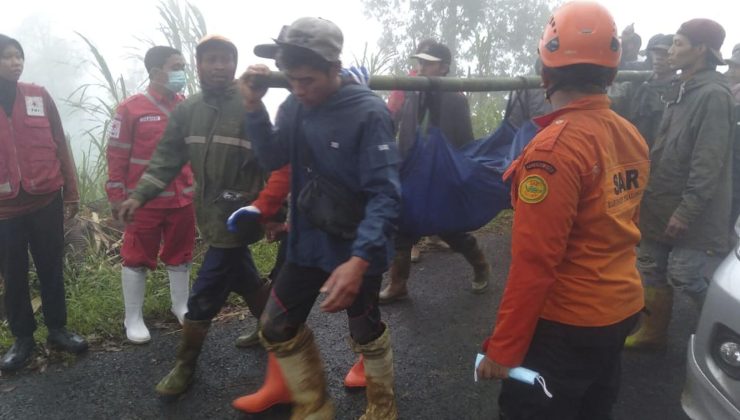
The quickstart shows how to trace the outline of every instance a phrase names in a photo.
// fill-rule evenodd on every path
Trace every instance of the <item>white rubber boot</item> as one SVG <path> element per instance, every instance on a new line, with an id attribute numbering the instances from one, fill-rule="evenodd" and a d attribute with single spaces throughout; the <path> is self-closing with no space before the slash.
<path id="1" fill-rule="evenodd" d="M 170 285 L 171 307 L 171 311 L 177 318 L 180 324 L 182 325 L 186 314 L 188 310 L 187 305 L 190 288 L 189 280 L 190 272 L 190 264 L 183 264 L 185 265 L 173 266 L 167 266 Z"/>
<path id="2" fill-rule="evenodd" d="M 151 338 L 149 331 L 144 322 L 143 315 L 143 308 L 146 285 L 146 270 L 142 268 L 135 268 L 123 267 L 122 272 L 122 288 L 125 307 L 125 315 L 124 324 L 126 331 L 126 335 L 129 341 L 135 344 L 143 344 L 149 342 Z"/>

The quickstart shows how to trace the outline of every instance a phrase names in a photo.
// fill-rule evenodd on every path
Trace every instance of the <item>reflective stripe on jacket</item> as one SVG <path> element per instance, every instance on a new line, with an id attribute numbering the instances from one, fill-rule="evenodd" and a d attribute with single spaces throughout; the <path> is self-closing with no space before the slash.
<path id="1" fill-rule="evenodd" d="M 266 174 L 255 158 L 251 143 L 247 138 L 243 128 L 243 122 L 246 112 L 235 82 L 226 89 L 212 92 L 206 91 L 191 96 L 175 108 L 170 117 L 169 123 L 150 161 L 148 168 L 142 176 L 131 196 L 143 202 L 147 202 L 163 192 L 169 183 L 176 178 L 185 164 L 190 163 L 195 177 L 195 205 L 197 221 L 201 235 L 210 246 L 222 248 L 233 248 L 258 239 L 262 232 L 258 225 L 238 233 L 229 232 L 226 227 L 226 220 L 233 211 L 254 201 L 264 186 Z"/>

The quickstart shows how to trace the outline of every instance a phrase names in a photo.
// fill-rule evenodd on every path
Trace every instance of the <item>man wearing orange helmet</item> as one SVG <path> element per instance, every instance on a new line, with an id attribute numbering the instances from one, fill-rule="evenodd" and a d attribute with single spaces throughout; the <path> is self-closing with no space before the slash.
<path id="1" fill-rule="evenodd" d="M 507 378 L 511 368 L 521 365 L 538 372 L 545 378 L 554 398 L 548 400 L 536 387 L 507 380 L 502 385 L 499 401 L 501 418 L 607 419 L 616 399 L 619 385 L 620 357 L 624 339 L 635 324 L 643 304 L 643 292 L 636 266 L 635 248 L 640 238 L 637 222 L 640 200 L 648 180 L 649 166 L 647 145 L 635 127 L 612 111 L 605 91 L 614 79 L 620 58 L 620 45 L 612 16 L 602 5 L 590 2 L 571 2 L 556 10 L 546 27 L 538 48 L 543 63 L 542 79 L 554 112 L 535 120 L 543 128 L 504 175 L 512 182 L 512 201 L 515 208 L 512 243 L 512 260 L 507 285 L 499 309 L 494 331 L 484 344 L 485 356 L 477 371 L 480 378 Z"/>

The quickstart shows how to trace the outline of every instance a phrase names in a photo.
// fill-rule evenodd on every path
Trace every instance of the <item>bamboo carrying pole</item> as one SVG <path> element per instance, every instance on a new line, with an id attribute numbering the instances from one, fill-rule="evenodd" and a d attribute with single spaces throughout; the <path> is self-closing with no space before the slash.
<path id="1" fill-rule="evenodd" d="M 471 92 L 506 91 L 535 88 L 540 87 L 541 79 L 536 76 L 476 78 L 436 77 L 404 76 L 385 76 L 379 75 L 370 77 L 369 84 L 370 89 L 382 91 L 400 90 L 405 91 L 424 91 L 429 90 Z M 646 80 L 652 72 L 622 71 L 617 74 L 616 82 L 641 82 Z M 282 72 L 272 72 L 267 83 L 269 87 L 288 88 L 288 81 Z"/>

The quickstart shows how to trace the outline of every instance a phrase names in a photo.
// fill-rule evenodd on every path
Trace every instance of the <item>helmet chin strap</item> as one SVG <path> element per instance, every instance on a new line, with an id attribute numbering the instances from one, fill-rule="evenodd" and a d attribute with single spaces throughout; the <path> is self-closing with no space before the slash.
<path id="1" fill-rule="evenodd" d="M 549 87 L 546 87 L 545 96 L 546 100 L 550 101 L 552 94 L 554 93 L 561 88 L 561 83 L 556 83 Z"/>

